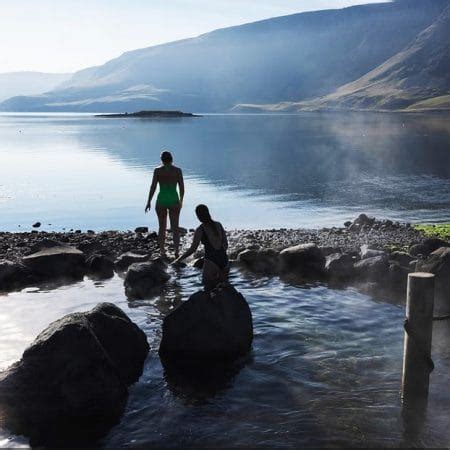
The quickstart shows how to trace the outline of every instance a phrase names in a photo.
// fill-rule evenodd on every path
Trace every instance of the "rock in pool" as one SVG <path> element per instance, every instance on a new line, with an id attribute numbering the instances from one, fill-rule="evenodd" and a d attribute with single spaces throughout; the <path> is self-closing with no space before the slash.
<path id="1" fill-rule="evenodd" d="M 389 270 L 389 266 L 387 254 L 386 255 L 378 256 L 371 257 L 358 261 L 354 266 L 356 275 L 360 280 L 365 281 L 369 281 L 378 282 L 384 280 L 387 275 Z"/>
<path id="2" fill-rule="evenodd" d="M 308 243 L 306 244 L 302 244 L 282 250 L 279 256 L 280 260 L 280 268 L 282 272 L 290 272 L 305 276 L 314 276 L 323 274 L 325 267 L 325 257 L 315 243 Z"/>
<path id="3" fill-rule="evenodd" d="M 7 292 L 15 289 L 19 289 L 25 287 L 30 282 L 34 280 L 30 271 L 27 267 L 22 264 L 2 259 L 4 260 L 0 260 L 0 292 Z"/>
<path id="4" fill-rule="evenodd" d="M 130 298 L 135 299 L 140 299 L 145 298 L 155 293 L 155 289 L 166 283 L 171 277 L 165 272 L 166 264 L 160 259 L 156 259 L 150 262 L 134 263 L 129 267 L 125 277 L 124 283 L 126 295 Z"/>
<path id="5" fill-rule="evenodd" d="M 385 252 L 381 250 L 371 248 L 369 245 L 365 244 L 360 247 L 360 255 L 361 259 L 365 259 L 377 256 L 386 256 L 386 252 Z"/>
<path id="6" fill-rule="evenodd" d="M 104 255 L 100 254 L 91 254 L 86 260 L 87 269 L 89 274 L 93 277 L 99 279 L 105 279 L 110 278 L 114 276 L 114 263 L 111 259 Z"/>
<path id="7" fill-rule="evenodd" d="M 120 418 L 127 399 L 127 386 L 136 381 L 141 374 L 144 362 L 149 350 L 146 336 L 127 316 L 122 310 L 113 304 L 103 303 L 88 312 L 70 314 L 50 324 L 23 353 L 22 359 L 0 375 L 0 401 L 7 427 L 14 432 L 30 436 L 31 446 L 65 446 L 69 440 L 71 445 L 89 442 L 100 437 Z"/>
<path id="8" fill-rule="evenodd" d="M 279 253 L 274 250 L 270 249 L 255 250 L 247 249 L 238 254 L 237 259 L 242 265 L 252 271 L 259 273 L 277 273 L 279 269 Z"/>
<path id="9" fill-rule="evenodd" d="M 251 311 L 244 297 L 231 285 L 227 284 L 217 288 L 211 293 L 200 291 L 194 294 L 185 302 L 166 316 L 163 322 L 163 335 L 159 350 L 160 355 L 166 362 L 177 361 L 185 361 L 191 364 L 204 364 L 206 360 L 217 361 L 235 361 L 239 358 L 247 355 L 250 350 L 253 338 L 253 328 Z"/>
<path id="10" fill-rule="evenodd" d="M 86 272 L 85 255 L 79 250 L 74 247 L 66 246 L 53 246 L 55 247 L 45 248 L 37 252 L 23 258 L 23 262 L 33 273 L 42 278 L 47 279 L 61 278 L 78 279 L 82 278 Z"/>
<path id="11" fill-rule="evenodd" d="M 352 256 L 348 254 L 336 253 L 327 256 L 326 258 L 325 269 L 327 274 L 330 279 L 341 280 L 347 279 L 351 278 L 354 274 L 354 262 Z"/>
<path id="12" fill-rule="evenodd" d="M 126 252 L 118 257 L 115 262 L 115 268 L 119 271 L 126 271 L 131 264 L 145 262 L 149 260 L 149 256 L 147 255 L 138 254 L 131 252 Z"/>

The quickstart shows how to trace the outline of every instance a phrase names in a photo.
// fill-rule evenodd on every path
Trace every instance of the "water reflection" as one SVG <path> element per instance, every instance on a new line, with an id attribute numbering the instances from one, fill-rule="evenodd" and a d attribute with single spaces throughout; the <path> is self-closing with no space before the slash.
<path id="1" fill-rule="evenodd" d="M 152 167 L 156 164 L 161 148 L 170 148 L 176 156 L 176 163 L 183 167 L 187 181 L 187 195 L 182 217 L 182 224 L 190 228 L 196 223 L 191 208 L 201 202 L 211 204 L 217 216 L 224 217 L 229 227 L 276 227 L 336 225 L 362 211 L 397 219 L 417 221 L 450 221 L 450 154 L 448 148 L 450 137 L 450 122 L 447 116 L 355 113 L 335 114 L 312 113 L 295 116 L 206 116 L 193 120 L 158 121 L 119 119 L 103 119 L 84 116 L 0 116 L 0 163 L 2 179 L 0 207 L 2 228 L 17 229 L 45 213 L 42 221 L 46 228 L 78 227 L 99 229 L 135 227 L 147 220 L 142 211 Z"/>

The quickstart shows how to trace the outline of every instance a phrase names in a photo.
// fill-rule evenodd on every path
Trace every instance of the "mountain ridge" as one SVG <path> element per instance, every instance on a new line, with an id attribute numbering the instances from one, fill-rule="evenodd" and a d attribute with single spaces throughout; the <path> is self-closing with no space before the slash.
<path id="1" fill-rule="evenodd" d="M 57 89 L 38 96 L 24 96 L 12 98 L 0 103 L 0 110 L 121 112 L 148 109 L 173 109 L 203 112 L 222 112 L 231 110 L 237 105 L 258 104 L 256 108 L 264 109 L 264 105 L 293 108 L 292 104 L 324 97 L 366 75 L 400 52 L 424 30 L 433 24 L 448 4 L 450 0 L 397 0 L 396 2 L 354 6 L 349 8 L 301 13 L 215 30 L 197 37 L 130 51 L 104 64 L 79 71 Z"/>
<path id="2" fill-rule="evenodd" d="M 37 71 L 16 71 L 10 72 L 0 73 L 0 101 L 20 94 L 31 95 L 39 94 L 53 89 L 72 76 L 72 73 L 49 73 Z"/>
<path id="3" fill-rule="evenodd" d="M 290 110 L 309 110 L 313 109 L 404 110 L 410 111 L 440 109 L 450 109 L 450 102 L 447 98 L 450 94 L 450 4 L 441 14 L 435 22 L 419 34 L 411 44 L 379 66 L 362 77 L 346 85 L 340 87 L 335 92 L 324 97 L 303 102 L 281 105 L 266 105 L 263 109 Z"/>

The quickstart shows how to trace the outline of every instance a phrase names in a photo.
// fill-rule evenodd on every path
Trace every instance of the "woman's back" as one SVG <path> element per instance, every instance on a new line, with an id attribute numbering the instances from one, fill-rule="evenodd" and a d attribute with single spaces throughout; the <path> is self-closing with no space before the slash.
<path id="1" fill-rule="evenodd" d="M 156 169 L 157 181 L 162 185 L 172 185 L 176 186 L 180 178 L 181 170 L 175 166 L 172 165 L 168 166 L 161 166 Z"/>
<path id="2" fill-rule="evenodd" d="M 225 268 L 228 264 L 228 258 L 226 252 L 228 245 L 225 232 L 222 226 L 219 222 L 213 222 L 201 225 L 202 231 L 201 241 L 204 246 L 205 252 L 205 259 L 206 259 L 214 263 L 221 268 Z"/>

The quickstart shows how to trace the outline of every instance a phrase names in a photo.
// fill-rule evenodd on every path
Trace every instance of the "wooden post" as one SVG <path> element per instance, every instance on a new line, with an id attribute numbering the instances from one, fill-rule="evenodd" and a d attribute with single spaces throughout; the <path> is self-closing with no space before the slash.
<path id="1" fill-rule="evenodd" d="M 409 273 L 408 278 L 406 313 L 404 345 L 403 371 L 402 382 L 402 396 L 405 401 L 411 401 L 428 398 L 429 376 L 433 368 L 431 357 L 432 327 L 433 323 L 434 291 L 435 275 L 428 273 L 418 273 Z"/>

